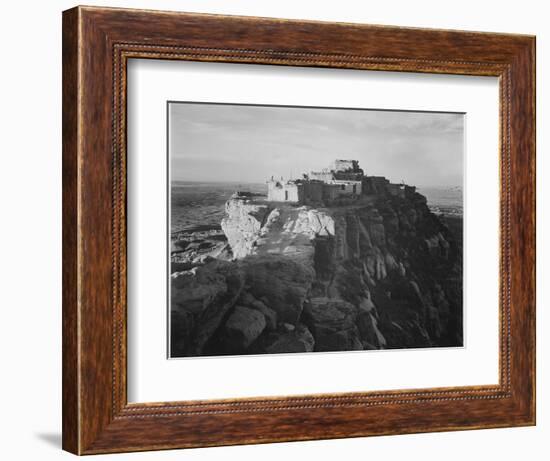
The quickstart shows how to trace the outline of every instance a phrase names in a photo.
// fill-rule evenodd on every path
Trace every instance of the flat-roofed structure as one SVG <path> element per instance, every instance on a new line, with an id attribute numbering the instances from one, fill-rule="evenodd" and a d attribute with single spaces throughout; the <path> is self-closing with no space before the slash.
<path id="1" fill-rule="evenodd" d="M 342 198 L 351 199 L 362 196 L 385 195 L 403 197 L 410 197 L 415 194 L 417 188 L 401 183 L 392 183 L 386 178 L 382 176 L 366 176 L 356 160 L 339 160 L 334 161 L 330 168 L 325 168 L 318 171 L 312 171 L 308 174 L 304 174 L 301 179 L 291 179 L 287 180 L 271 178 L 267 183 L 268 187 L 268 201 L 287 202 L 301 204 L 318 204 L 322 201 L 326 204 Z"/>

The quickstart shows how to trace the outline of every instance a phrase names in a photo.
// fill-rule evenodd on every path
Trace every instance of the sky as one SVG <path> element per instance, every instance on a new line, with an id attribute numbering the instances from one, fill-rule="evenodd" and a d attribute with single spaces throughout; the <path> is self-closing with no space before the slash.
<path id="1" fill-rule="evenodd" d="M 455 113 L 417 112 L 264 106 L 186 103 L 169 103 L 169 149 L 172 180 L 254 183 L 263 183 L 270 177 L 299 178 L 302 174 L 328 167 L 336 159 L 356 159 L 367 175 L 384 176 L 394 182 L 404 182 L 410 185 L 452 187 L 463 183 L 464 115 Z"/>

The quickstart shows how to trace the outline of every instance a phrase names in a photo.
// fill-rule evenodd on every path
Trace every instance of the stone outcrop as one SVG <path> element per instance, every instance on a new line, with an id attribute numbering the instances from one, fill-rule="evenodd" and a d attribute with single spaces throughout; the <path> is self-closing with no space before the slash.
<path id="1" fill-rule="evenodd" d="M 203 355 L 205 346 L 219 328 L 227 314 L 234 306 L 244 287 L 245 275 L 241 269 L 228 262 L 214 261 L 208 264 L 185 271 L 172 274 L 171 279 L 171 351 L 173 356 L 186 356 Z"/>
<path id="2" fill-rule="evenodd" d="M 202 266 L 172 274 L 172 356 L 244 354 L 352 350 L 462 345 L 462 235 L 453 234 L 440 218 L 429 211 L 424 196 L 410 191 L 404 196 L 382 192 L 359 198 L 350 204 L 329 208 L 316 208 L 262 201 L 245 197 L 235 197 L 228 201 L 222 227 L 227 239 L 231 261 L 207 260 Z"/>
<path id="3" fill-rule="evenodd" d="M 304 352 L 313 352 L 315 343 L 314 337 L 305 325 L 299 324 L 297 327 L 289 331 L 268 335 L 265 342 L 263 349 L 266 353 L 281 353 Z"/>
<path id="4" fill-rule="evenodd" d="M 229 244 L 236 259 L 241 259 L 247 256 L 275 254 L 288 256 L 295 260 L 302 260 L 307 263 L 312 260 L 314 253 L 311 240 L 319 236 L 335 236 L 335 222 L 328 211 L 306 207 L 280 206 L 276 207 L 267 203 L 259 204 L 252 200 L 240 198 L 233 198 L 226 203 L 226 216 L 222 222 L 222 228 L 226 235 Z"/>
<path id="5" fill-rule="evenodd" d="M 303 304 L 308 295 L 315 276 L 314 269 L 310 266 L 289 258 L 281 257 L 277 255 L 266 255 L 264 256 L 252 256 L 240 262 L 246 273 L 246 282 L 247 290 L 251 295 L 260 300 L 277 314 L 277 320 L 282 323 L 297 324 L 302 312 Z"/>
<path id="6" fill-rule="evenodd" d="M 276 330 L 277 326 L 277 321 L 278 317 L 276 312 L 272 309 L 268 307 L 261 301 L 253 297 L 250 293 L 246 292 L 239 301 L 243 305 L 250 308 L 258 311 L 264 316 L 267 330 L 272 331 Z"/>
<path id="7" fill-rule="evenodd" d="M 304 321 L 309 327 L 315 339 L 316 351 L 361 350 L 363 349 L 359 334 L 357 323 L 357 315 L 358 311 L 356 307 L 350 303 L 340 299 L 322 298 L 311 298 L 307 304 L 304 314 Z"/>
<path id="8" fill-rule="evenodd" d="M 239 198 L 233 198 L 226 203 L 226 216 L 222 221 L 221 226 L 230 243 L 232 253 L 235 258 L 242 258 L 253 253 L 259 236 L 260 231 L 271 209 L 268 204 L 255 204 L 250 200 Z"/>
<path id="9" fill-rule="evenodd" d="M 228 352 L 233 350 L 238 351 L 245 350 L 256 340 L 266 327 L 266 320 L 264 315 L 259 311 L 242 306 L 237 305 L 227 320 L 224 327 L 224 336 L 225 348 Z"/>

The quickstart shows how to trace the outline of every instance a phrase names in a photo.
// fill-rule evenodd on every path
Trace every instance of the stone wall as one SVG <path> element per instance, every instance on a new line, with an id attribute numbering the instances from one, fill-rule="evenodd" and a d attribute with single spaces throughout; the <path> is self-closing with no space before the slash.
<path id="1" fill-rule="evenodd" d="M 303 186 L 295 183 L 281 180 L 282 181 L 268 181 L 268 200 L 278 202 L 293 202 L 300 203 L 303 199 Z"/>
<path id="2" fill-rule="evenodd" d="M 302 185 L 303 187 L 303 199 L 304 203 L 317 203 L 323 201 L 323 182 L 319 181 L 304 181 Z"/>
<path id="3" fill-rule="evenodd" d="M 339 196 L 361 195 L 362 191 L 362 185 L 361 181 L 345 181 L 335 180 L 330 183 L 339 186 L 337 189 Z"/>
<path id="4" fill-rule="evenodd" d="M 334 179 L 334 175 L 332 171 L 328 170 L 325 170 L 317 172 L 312 171 L 309 175 L 310 179 L 323 181 L 326 182 L 330 181 Z"/>
<path id="5" fill-rule="evenodd" d="M 333 166 L 333 170 L 337 172 L 340 171 L 352 171 L 359 172 L 360 168 L 359 169 L 359 164 L 357 160 L 351 160 L 337 159 L 336 161 L 335 159 Z"/>
<path id="6" fill-rule="evenodd" d="M 386 188 L 389 194 L 393 196 L 396 196 L 401 198 L 405 198 L 405 185 L 403 184 L 399 184 L 389 183 L 391 184 L 387 184 Z"/>

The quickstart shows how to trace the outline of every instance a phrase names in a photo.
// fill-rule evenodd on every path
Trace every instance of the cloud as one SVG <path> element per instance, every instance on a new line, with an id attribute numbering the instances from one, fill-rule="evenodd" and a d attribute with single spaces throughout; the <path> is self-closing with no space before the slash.
<path id="1" fill-rule="evenodd" d="M 172 160 L 172 175 L 174 179 L 209 181 L 262 182 L 272 175 L 288 177 L 292 173 L 295 177 L 304 172 L 325 167 L 336 158 L 356 158 L 368 174 L 383 175 L 395 181 L 403 180 L 409 184 L 436 185 L 461 185 L 463 172 L 463 148 L 464 114 L 447 113 L 336 109 L 185 103 L 171 103 L 170 108 L 170 152 Z"/>

